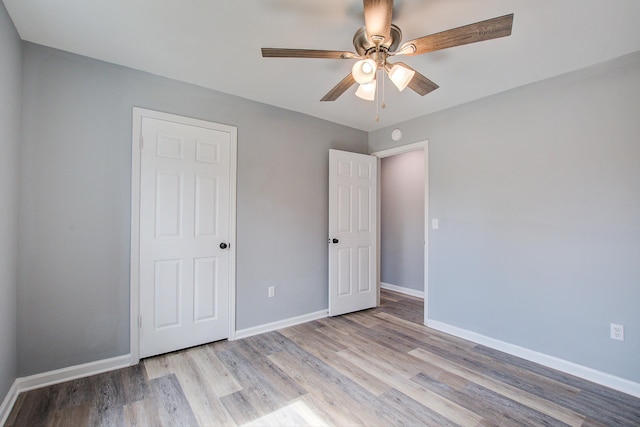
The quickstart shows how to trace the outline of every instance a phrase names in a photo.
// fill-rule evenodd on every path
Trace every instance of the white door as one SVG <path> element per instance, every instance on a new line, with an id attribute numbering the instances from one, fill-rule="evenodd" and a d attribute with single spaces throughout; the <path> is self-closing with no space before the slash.
<path id="1" fill-rule="evenodd" d="M 377 305 L 377 157 L 335 150 L 330 150 L 329 181 L 329 315 L 333 316 L 373 307 Z"/>
<path id="2" fill-rule="evenodd" d="M 142 136 L 140 191 L 140 357 L 146 357 L 222 339 L 229 337 L 230 239 L 230 155 L 231 139 L 236 136 L 223 126 L 218 130 L 151 118 L 142 117 Z"/>

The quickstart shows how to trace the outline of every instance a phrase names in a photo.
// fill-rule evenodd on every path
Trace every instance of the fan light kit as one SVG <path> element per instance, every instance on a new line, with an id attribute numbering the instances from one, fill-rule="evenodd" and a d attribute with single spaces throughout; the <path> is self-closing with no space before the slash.
<path id="1" fill-rule="evenodd" d="M 401 91 L 408 87 L 423 97 L 439 87 L 439 86 L 403 62 L 390 62 L 389 58 L 397 56 L 413 56 L 462 45 L 509 36 L 512 30 L 513 14 L 506 15 L 429 35 L 408 41 L 400 45 L 402 34 L 401 29 L 392 23 L 393 0 L 364 0 L 364 26 L 356 31 L 352 42 L 356 52 L 306 49 L 270 48 L 262 48 L 262 57 L 293 58 L 357 59 L 350 73 L 324 96 L 320 101 L 334 101 L 353 85 L 359 84 L 355 94 L 362 99 L 375 101 L 378 88 L 377 79 L 378 71 L 386 72 L 392 83 Z M 384 108 L 384 99 L 381 106 Z"/>

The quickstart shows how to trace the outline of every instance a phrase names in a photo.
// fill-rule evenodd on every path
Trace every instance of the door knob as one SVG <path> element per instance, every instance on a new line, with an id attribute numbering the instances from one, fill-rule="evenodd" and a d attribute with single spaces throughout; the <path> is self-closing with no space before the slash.
<path id="1" fill-rule="evenodd" d="M 332 243 L 336 244 L 340 242 L 339 241 L 337 238 L 333 238 L 332 241 Z"/>
<path id="2" fill-rule="evenodd" d="M 226 243 L 222 242 L 222 244 L 221 242 L 219 246 L 220 248 L 221 249 L 226 249 L 230 246 Z"/>

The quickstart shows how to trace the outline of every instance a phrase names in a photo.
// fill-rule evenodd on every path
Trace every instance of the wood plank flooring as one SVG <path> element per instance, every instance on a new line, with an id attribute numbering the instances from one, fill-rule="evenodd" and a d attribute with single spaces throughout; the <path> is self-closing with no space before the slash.
<path id="1" fill-rule="evenodd" d="M 324 425 L 409 426 L 640 426 L 640 400 L 572 376 L 429 329 L 422 325 L 422 300 L 383 290 L 380 308 L 324 319 L 236 341 L 223 341 L 143 360 L 140 365 L 22 393 L 8 418 L 6 426 L 228 426 L 239 425 L 262 426 Z"/>

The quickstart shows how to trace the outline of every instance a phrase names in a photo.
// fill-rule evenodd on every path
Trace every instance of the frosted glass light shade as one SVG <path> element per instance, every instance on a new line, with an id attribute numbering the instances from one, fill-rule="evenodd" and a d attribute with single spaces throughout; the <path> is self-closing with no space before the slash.
<path id="1" fill-rule="evenodd" d="M 375 100 L 376 86 L 376 80 L 364 84 L 360 84 L 355 94 L 362 99 L 366 100 L 371 101 Z"/>
<path id="2" fill-rule="evenodd" d="M 399 64 L 394 64 L 388 71 L 389 78 L 399 90 L 399 91 L 403 91 L 407 86 L 415 74 L 415 71 L 407 68 Z"/>
<path id="3" fill-rule="evenodd" d="M 358 61 L 353 65 L 352 70 L 352 74 L 355 81 L 360 84 L 365 84 L 370 82 L 374 80 L 376 74 L 377 66 L 374 60 L 370 59 L 364 59 Z"/>

